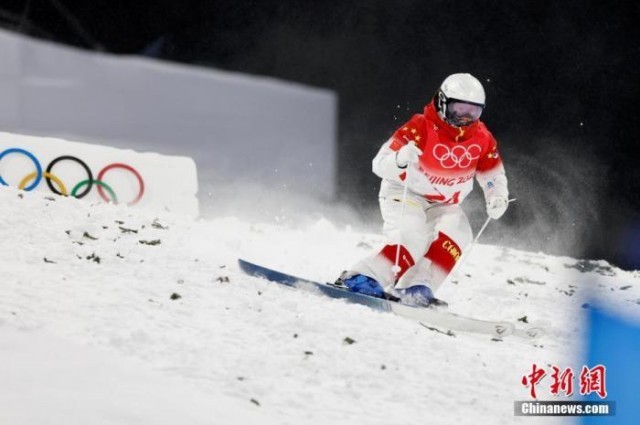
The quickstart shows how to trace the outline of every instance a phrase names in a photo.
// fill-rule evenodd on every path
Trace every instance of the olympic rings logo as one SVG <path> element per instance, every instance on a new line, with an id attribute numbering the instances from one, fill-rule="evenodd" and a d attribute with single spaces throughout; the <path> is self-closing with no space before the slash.
<path id="1" fill-rule="evenodd" d="M 36 188 L 44 178 L 48 187 L 53 193 L 64 196 L 71 196 L 79 199 L 85 197 L 91 190 L 94 185 L 96 185 L 100 196 L 104 201 L 109 202 L 118 203 L 118 199 L 114 191 L 103 179 L 106 173 L 111 170 L 117 168 L 124 169 L 131 172 L 135 176 L 138 181 L 139 187 L 139 192 L 135 199 L 126 205 L 132 205 L 137 204 L 144 195 L 145 187 L 144 180 L 138 171 L 129 165 L 121 163 L 113 163 L 106 166 L 98 173 L 97 179 L 94 179 L 93 173 L 85 162 L 74 156 L 67 155 L 58 157 L 52 160 L 44 171 L 38 159 L 30 152 L 24 149 L 18 148 L 10 148 L 0 152 L 0 161 L 6 156 L 10 154 L 21 154 L 29 158 L 35 165 L 36 171 L 25 176 L 19 183 L 18 188 L 26 191 L 30 191 Z M 70 161 L 78 163 L 87 172 L 87 178 L 74 185 L 70 193 L 61 179 L 52 172 L 54 166 L 63 161 Z M 4 179 L 0 175 L 0 185 L 9 186 Z M 109 198 L 105 193 L 105 190 L 109 194 Z M 53 183 L 57 185 L 56 189 Z"/>
<path id="2" fill-rule="evenodd" d="M 443 144 L 436 144 L 433 149 L 433 156 L 439 161 L 443 168 L 448 169 L 453 168 L 457 166 L 461 168 L 468 168 L 471 164 L 473 160 L 477 160 L 480 156 L 481 152 L 481 147 L 476 144 L 470 145 L 468 148 L 460 145 L 455 146 L 451 149 L 447 146 Z"/>

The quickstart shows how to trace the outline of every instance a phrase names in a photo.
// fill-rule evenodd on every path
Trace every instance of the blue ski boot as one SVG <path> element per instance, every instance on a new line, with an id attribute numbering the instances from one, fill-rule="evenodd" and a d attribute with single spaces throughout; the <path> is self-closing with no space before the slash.
<path id="1" fill-rule="evenodd" d="M 404 289 L 395 289 L 400 298 L 402 303 L 418 307 L 434 307 L 438 306 L 445 307 L 449 305 L 446 302 L 439 299 L 434 296 L 432 290 L 427 286 L 418 284 Z"/>
<path id="2" fill-rule="evenodd" d="M 347 272 L 343 272 L 342 274 L 335 283 L 336 285 L 345 287 L 351 291 L 354 292 L 376 297 L 383 298 L 385 293 L 383 287 L 375 280 L 367 276 L 360 274 L 354 274 Z"/>

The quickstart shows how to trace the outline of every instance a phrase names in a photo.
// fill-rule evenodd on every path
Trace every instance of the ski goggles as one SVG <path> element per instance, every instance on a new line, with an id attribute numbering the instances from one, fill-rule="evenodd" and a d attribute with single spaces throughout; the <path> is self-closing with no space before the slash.
<path id="1" fill-rule="evenodd" d="M 446 114 L 447 121 L 451 124 L 459 127 L 462 126 L 466 126 L 471 124 L 479 119 L 484 109 L 484 105 L 476 104 L 453 99 L 449 99 L 447 103 Z"/>

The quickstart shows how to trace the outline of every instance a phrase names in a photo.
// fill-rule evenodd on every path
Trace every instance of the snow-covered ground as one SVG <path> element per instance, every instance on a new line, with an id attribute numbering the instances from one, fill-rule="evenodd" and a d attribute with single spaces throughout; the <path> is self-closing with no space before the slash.
<path id="1" fill-rule="evenodd" d="M 512 321 L 521 326 L 543 326 L 547 334 L 534 342 L 511 337 L 500 340 L 459 332 L 452 336 L 429 330 L 408 319 L 281 286 L 241 274 L 236 264 L 239 257 L 308 278 L 329 281 L 383 241 L 376 233 L 366 233 L 320 218 L 304 225 L 250 222 L 231 216 L 199 220 L 103 204 L 92 205 L 78 200 L 0 188 L 0 424 L 209 424 L 224 423 L 297 424 L 440 424 L 565 423 L 567 419 L 514 417 L 513 401 L 528 399 L 528 390 L 519 382 L 534 364 L 578 368 L 583 364 L 581 316 L 594 293 L 605 295 L 610 307 L 640 317 L 640 274 L 618 270 L 604 262 L 584 261 L 485 245 L 478 246 L 457 278 L 437 295 L 449 302 L 451 311 L 480 318 Z M 540 400 L 552 398 L 547 387 L 537 387 Z"/>

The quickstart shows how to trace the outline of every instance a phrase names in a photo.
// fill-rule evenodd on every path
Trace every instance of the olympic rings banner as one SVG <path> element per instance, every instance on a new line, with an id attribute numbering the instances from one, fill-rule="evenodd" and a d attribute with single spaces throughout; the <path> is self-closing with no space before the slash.
<path id="1" fill-rule="evenodd" d="M 191 158 L 166 156 L 153 153 L 141 153 L 104 146 L 73 142 L 67 140 L 0 133 L 0 186 L 10 186 L 27 191 L 41 191 L 63 196 L 142 207 L 185 214 L 194 217 L 198 216 L 197 175 L 195 163 Z"/>

